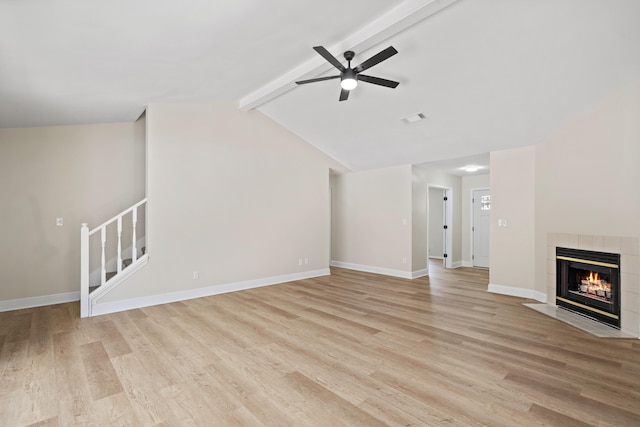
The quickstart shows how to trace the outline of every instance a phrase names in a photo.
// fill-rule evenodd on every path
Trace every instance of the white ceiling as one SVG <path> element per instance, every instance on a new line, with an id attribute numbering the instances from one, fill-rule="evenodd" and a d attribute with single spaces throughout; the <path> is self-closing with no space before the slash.
<path id="1" fill-rule="evenodd" d="M 195 100 L 236 101 L 244 108 L 255 107 L 353 170 L 404 164 L 420 164 L 444 161 L 447 168 L 463 166 L 466 158 L 486 158 L 489 151 L 537 143 L 616 90 L 640 76 L 640 0 L 408 0 L 404 1 L 366 0 L 307 2 L 292 0 L 193 0 L 186 2 L 167 0 L 46 0 L 0 1 L 0 127 L 15 127 L 129 121 L 135 120 L 149 102 Z M 335 74 L 311 48 L 322 44 L 339 57 L 344 49 L 356 49 L 355 65 L 392 44 L 399 53 L 366 73 L 401 82 L 397 90 L 361 83 L 346 102 L 338 102 L 339 80 L 331 80 L 298 87 L 293 80 Z M 422 111 L 428 119 L 407 125 L 399 119 Z"/>

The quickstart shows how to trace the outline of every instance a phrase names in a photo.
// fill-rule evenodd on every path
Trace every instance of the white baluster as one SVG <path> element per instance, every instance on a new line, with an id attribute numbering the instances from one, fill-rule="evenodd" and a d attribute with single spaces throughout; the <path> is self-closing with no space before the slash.
<path id="1" fill-rule="evenodd" d="M 132 263 L 136 261 L 137 259 L 137 246 L 136 239 L 137 241 L 136 233 L 137 215 L 137 211 L 138 207 L 136 206 L 132 211 Z"/>
<path id="2" fill-rule="evenodd" d="M 120 273 L 122 269 L 122 246 L 121 242 L 122 228 L 122 218 L 120 215 L 117 219 L 117 235 L 118 233 L 117 239 L 118 237 L 117 246 L 117 273 Z"/>
<path id="3" fill-rule="evenodd" d="M 81 316 L 82 318 L 90 316 L 89 309 L 89 238 L 89 231 L 87 223 L 82 223 L 81 228 L 81 248 L 80 263 L 81 287 L 80 294 Z"/>
<path id="4" fill-rule="evenodd" d="M 105 253 L 106 239 L 106 226 L 101 227 L 101 285 L 104 285 L 106 281 L 106 257 Z"/>

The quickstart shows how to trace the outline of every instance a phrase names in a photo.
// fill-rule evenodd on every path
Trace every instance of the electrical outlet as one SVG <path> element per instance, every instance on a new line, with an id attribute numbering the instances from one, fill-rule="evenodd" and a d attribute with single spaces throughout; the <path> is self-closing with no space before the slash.
<path id="1" fill-rule="evenodd" d="M 61 227 L 63 226 L 63 218 L 59 217 L 57 218 L 56 219 L 56 226 Z"/>
<path id="2" fill-rule="evenodd" d="M 193 279 L 198 279 L 199 277 L 199 273 L 198 271 L 194 271 L 193 274 Z"/>
<path id="3" fill-rule="evenodd" d="M 303 262 L 302 258 L 301 257 L 298 261 L 298 265 L 301 266 Z"/>
<path id="4" fill-rule="evenodd" d="M 308 257 L 305 257 L 304 262 L 305 265 L 308 264 Z"/>

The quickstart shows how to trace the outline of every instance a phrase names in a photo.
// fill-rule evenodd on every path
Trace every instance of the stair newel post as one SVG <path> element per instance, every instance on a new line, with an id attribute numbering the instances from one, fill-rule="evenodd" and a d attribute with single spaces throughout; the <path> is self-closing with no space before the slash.
<path id="1" fill-rule="evenodd" d="M 106 226 L 101 227 L 101 285 L 104 285 L 106 281 L 106 256 L 105 252 L 106 242 Z"/>
<path id="2" fill-rule="evenodd" d="M 117 217 L 117 236 L 118 234 L 117 241 L 117 273 L 120 273 L 122 269 L 122 244 L 121 240 L 122 232 L 122 216 Z"/>
<path id="3" fill-rule="evenodd" d="M 137 238 L 136 235 L 137 213 L 138 208 L 137 206 L 133 208 L 132 213 L 132 262 L 135 262 L 137 259 L 137 247 L 136 242 Z"/>
<path id="4" fill-rule="evenodd" d="M 80 232 L 81 243 L 80 266 L 81 285 L 80 294 L 80 303 L 81 317 L 89 317 L 89 229 L 87 223 L 82 223 Z"/>

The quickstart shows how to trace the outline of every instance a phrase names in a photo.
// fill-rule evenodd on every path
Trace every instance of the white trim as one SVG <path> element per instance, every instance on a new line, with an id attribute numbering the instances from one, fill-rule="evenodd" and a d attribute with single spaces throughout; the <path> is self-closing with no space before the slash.
<path id="1" fill-rule="evenodd" d="M 452 257 L 454 252 L 453 245 L 453 234 L 454 230 L 453 213 L 454 208 L 453 197 L 453 188 L 445 188 L 444 190 L 445 196 L 447 200 L 444 203 L 444 224 L 448 227 L 444 230 L 445 252 L 447 255 L 444 262 L 446 268 L 454 268 Z"/>
<path id="2" fill-rule="evenodd" d="M 533 291 L 534 293 L 534 299 L 540 302 L 545 303 L 547 302 L 547 295 L 548 294 L 537 291 Z"/>
<path id="3" fill-rule="evenodd" d="M 90 284 L 99 284 L 101 277 L 101 267 L 99 264 L 94 270 L 90 272 L 89 281 Z M 118 266 L 117 255 L 111 258 L 105 263 L 106 269 L 108 272 L 117 270 L 117 264 Z M 132 259 L 132 253 L 133 245 L 130 245 L 122 250 L 122 260 L 128 259 Z M 136 244 L 138 249 L 146 246 L 146 241 L 145 243 L 146 236 L 144 236 L 139 239 L 137 239 Z M 137 257 L 136 261 L 142 257 L 142 256 Z"/>
<path id="4" fill-rule="evenodd" d="M 79 301 L 81 292 L 77 291 L 72 292 L 40 296 L 9 300 L 4 301 L 0 301 L 0 312 L 16 310 L 65 303 Z"/>
<path id="5" fill-rule="evenodd" d="M 169 303 L 232 292 L 273 285 L 294 281 L 323 276 L 330 275 L 330 270 L 327 268 L 266 278 L 223 284 L 188 290 L 150 296 L 97 304 L 92 307 L 92 316 L 112 313 L 156 305 Z"/>
<path id="6" fill-rule="evenodd" d="M 369 266 L 343 262 L 337 261 L 331 261 L 330 266 L 348 269 L 353 270 L 385 275 L 395 277 L 408 279 L 412 279 L 412 272 L 390 269 L 379 267 Z"/>
<path id="7" fill-rule="evenodd" d="M 494 284 L 489 284 L 487 291 L 493 293 L 517 297 L 524 298 L 533 299 L 542 302 L 546 302 L 546 294 L 539 292 L 534 290 L 514 287 L 500 285 Z"/>
<path id="8" fill-rule="evenodd" d="M 106 221 L 100 225 L 89 231 L 89 236 L 90 236 L 105 227 L 109 225 L 114 221 L 115 221 L 125 215 L 147 202 L 148 198 L 146 198 L 135 204 L 129 208 L 110 219 Z"/>
<path id="9" fill-rule="evenodd" d="M 464 267 L 469 267 L 473 268 L 474 266 L 473 267 L 473 262 L 469 261 L 461 261 L 461 266 Z"/>
<path id="10" fill-rule="evenodd" d="M 463 267 L 463 262 L 461 261 L 456 261 L 451 263 L 451 267 L 448 267 L 452 269 Z"/>
<path id="11" fill-rule="evenodd" d="M 122 283 L 140 269 L 148 264 L 150 255 L 146 254 L 139 258 L 133 263 L 127 267 L 103 285 L 99 286 L 95 291 L 90 294 L 90 299 L 93 306 L 101 298 Z"/>
<path id="12" fill-rule="evenodd" d="M 427 220 L 427 256 L 430 258 L 435 258 L 444 259 L 444 268 L 453 268 L 451 258 L 453 251 L 453 188 L 428 183 L 427 186 L 426 210 Z M 444 212 L 443 219 L 444 225 L 447 225 L 447 229 L 443 231 L 444 252 L 447 253 L 447 258 L 441 257 L 433 257 L 429 255 L 430 245 L 430 228 L 431 219 L 429 215 L 430 209 L 430 188 L 435 188 L 443 190 L 443 196 L 447 198 L 447 201 L 443 203 Z"/>
<path id="13" fill-rule="evenodd" d="M 411 279 L 414 279 L 427 276 L 429 275 L 429 271 L 428 268 L 425 268 L 425 269 L 414 271 L 411 274 Z"/>

